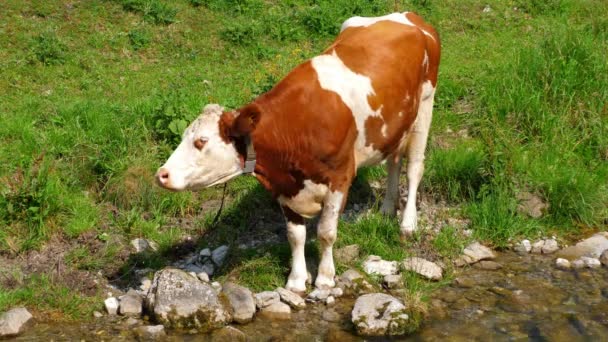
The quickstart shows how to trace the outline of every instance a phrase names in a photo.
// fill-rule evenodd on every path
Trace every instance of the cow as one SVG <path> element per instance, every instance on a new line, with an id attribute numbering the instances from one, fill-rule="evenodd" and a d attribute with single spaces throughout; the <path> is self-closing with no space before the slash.
<path id="1" fill-rule="evenodd" d="M 254 150 L 256 158 L 253 174 L 279 203 L 286 219 L 288 241 L 292 251 L 291 269 L 286 288 L 301 293 L 306 290 L 307 271 L 304 252 L 306 234 L 305 219 L 320 215 L 317 232 L 321 255 L 315 285 L 319 289 L 335 287 L 332 247 L 337 237 L 338 219 L 345 205 L 348 192 L 358 168 L 386 161 L 388 175 L 386 193 L 380 210 L 386 214 L 394 214 L 399 200 L 399 182 L 402 159 L 406 156 L 408 186 L 407 203 L 400 222 L 400 234 L 403 239 L 409 237 L 417 228 L 416 194 L 423 173 L 425 148 L 430 125 L 440 57 L 440 41 L 436 30 L 415 13 L 405 12 L 376 17 L 354 17 L 345 21 L 337 38 L 323 53 L 299 65 L 269 91 L 235 111 L 212 111 L 201 115 L 186 129 L 181 142 L 155 176 L 159 185 L 173 191 L 194 190 L 220 184 L 244 173 L 248 151 Z"/>

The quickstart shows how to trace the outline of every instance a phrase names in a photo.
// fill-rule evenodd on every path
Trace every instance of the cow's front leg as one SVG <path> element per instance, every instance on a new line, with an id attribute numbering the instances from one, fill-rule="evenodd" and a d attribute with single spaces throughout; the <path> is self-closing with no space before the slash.
<path id="1" fill-rule="evenodd" d="M 318 225 L 317 236 L 320 244 L 321 252 L 321 258 L 319 266 L 318 273 L 315 283 L 316 287 L 321 289 L 326 288 L 331 288 L 335 286 L 334 276 L 335 272 L 332 247 L 337 237 L 337 227 L 340 213 L 343 207 L 346 196 L 345 192 L 338 191 L 328 192 L 325 198 L 322 215 Z"/>
<path id="2" fill-rule="evenodd" d="M 301 216 L 295 213 L 290 209 L 286 207 L 283 207 L 283 211 L 285 215 L 287 223 L 287 237 L 291 248 L 292 258 L 291 271 L 285 288 L 296 293 L 301 293 L 306 291 L 307 270 L 306 266 L 305 257 L 306 228 L 304 220 Z"/>

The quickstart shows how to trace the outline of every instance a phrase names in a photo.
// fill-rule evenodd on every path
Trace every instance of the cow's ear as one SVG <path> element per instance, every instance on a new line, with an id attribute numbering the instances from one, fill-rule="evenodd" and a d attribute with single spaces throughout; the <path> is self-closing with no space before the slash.
<path id="1" fill-rule="evenodd" d="M 241 137 L 249 135 L 255 128 L 260 119 L 261 113 L 258 106 L 254 104 L 251 104 L 239 110 L 234 114 L 234 118 L 231 127 L 230 132 L 230 136 L 235 137 Z"/>

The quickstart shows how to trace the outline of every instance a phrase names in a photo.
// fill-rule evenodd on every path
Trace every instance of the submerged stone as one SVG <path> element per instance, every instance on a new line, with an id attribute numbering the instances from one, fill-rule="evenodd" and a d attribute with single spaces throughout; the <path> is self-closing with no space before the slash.
<path id="1" fill-rule="evenodd" d="M 225 294 L 230 304 L 234 321 L 241 324 L 247 323 L 251 321 L 256 311 L 256 307 L 252 292 L 246 288 L 233 283 L 228 282 L 223 285 L 222 293 Z"/>
<path id="2" fill-rule="evenodd" d="M 290 306 L 282 302 L 276 302 L 260 310 L 260 314 L 265 317 L 272 319 L 279 320 L 289 320 L 291 317 L 291 310 Z"/>
<path id="3" fill-rule="evenodd" d="M 389 295 L 381 293 L 373 293 L 360 296 L 357 300 L 351 315 L 352 321 L 359 335 L 368 336 L 401 335 L 407 332 L 409 317 L 406 311 L 405 305 L 399 300 Z"/>
<path id="4" fill-rule="evenodd" d="M 558 252 L 557 256 L 563 258 L 570 260 L 570 261 L 578 259 L 581 257 L 599 258 L 604 251 L 608 249 L 608 232 L 601 232 L 603 233 L 598 233 L 576 244 L 576 245 L 565 248 Z"/>

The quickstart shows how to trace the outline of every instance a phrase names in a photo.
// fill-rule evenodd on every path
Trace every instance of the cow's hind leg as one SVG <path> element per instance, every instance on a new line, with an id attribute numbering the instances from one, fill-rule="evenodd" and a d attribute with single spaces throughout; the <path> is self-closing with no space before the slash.
<path id="1" fill-rule="evenodd" d="M 321 257 L 317 277 L 315 281 L 315 286 L 320 289 L 327 288 L 331 288 L 335 286 L 334 275 L 335 277 L 335 270 L 333 258 L 333 245 L 337 237 L 337 229 L 339 217 L 346 199 L 346 191 L 331 191 L 325 196 L 323 210 L 318 226 L 317 235 L 319 242 L 321 251 Z"/>
<path id="2" fill-rule="evenodd" d="M 407 169 L 408 191 L 407 202 L 400 227 L 401 237 L 405 238 L 412 235 L 417 230 L 417 220 L 416 199 L 418 187 L 424 171 L 424 164 L 425 152 L 429 130 L 431 125 L 433 104 L 435 89 L 428 80 L 423 85 L 421 95 L 421 101 L 419 105 L 417 117 L 416 121 L 408 139 L 407 152 Z"/>
<path id="3" fill-rule="evenodd" d="M 287 222 L 287 237 L 291 248 L 292 256 L 291 271 L 285 288 L 296 293 L 301 293 L 306 291 L 307 270 L 306 266 L 305 257 L 306 228 L 304 220 L 301 216 L 295 213 L 290 209 L 286 207 L 283 207 L 283 211 Z"/>
<path id="4" fill-rule="evenodd" d="M 381 207 L 381 211 L 383 214 L 391 216 L 395 214 L 395 213 L 399 198 L 399 180 L 401 169 L 402 162 L 402 158 L 399 154 L 399 156 L 390 156 L 387 160 L 387 174 L 388 172 L 386 193 Z"/>

